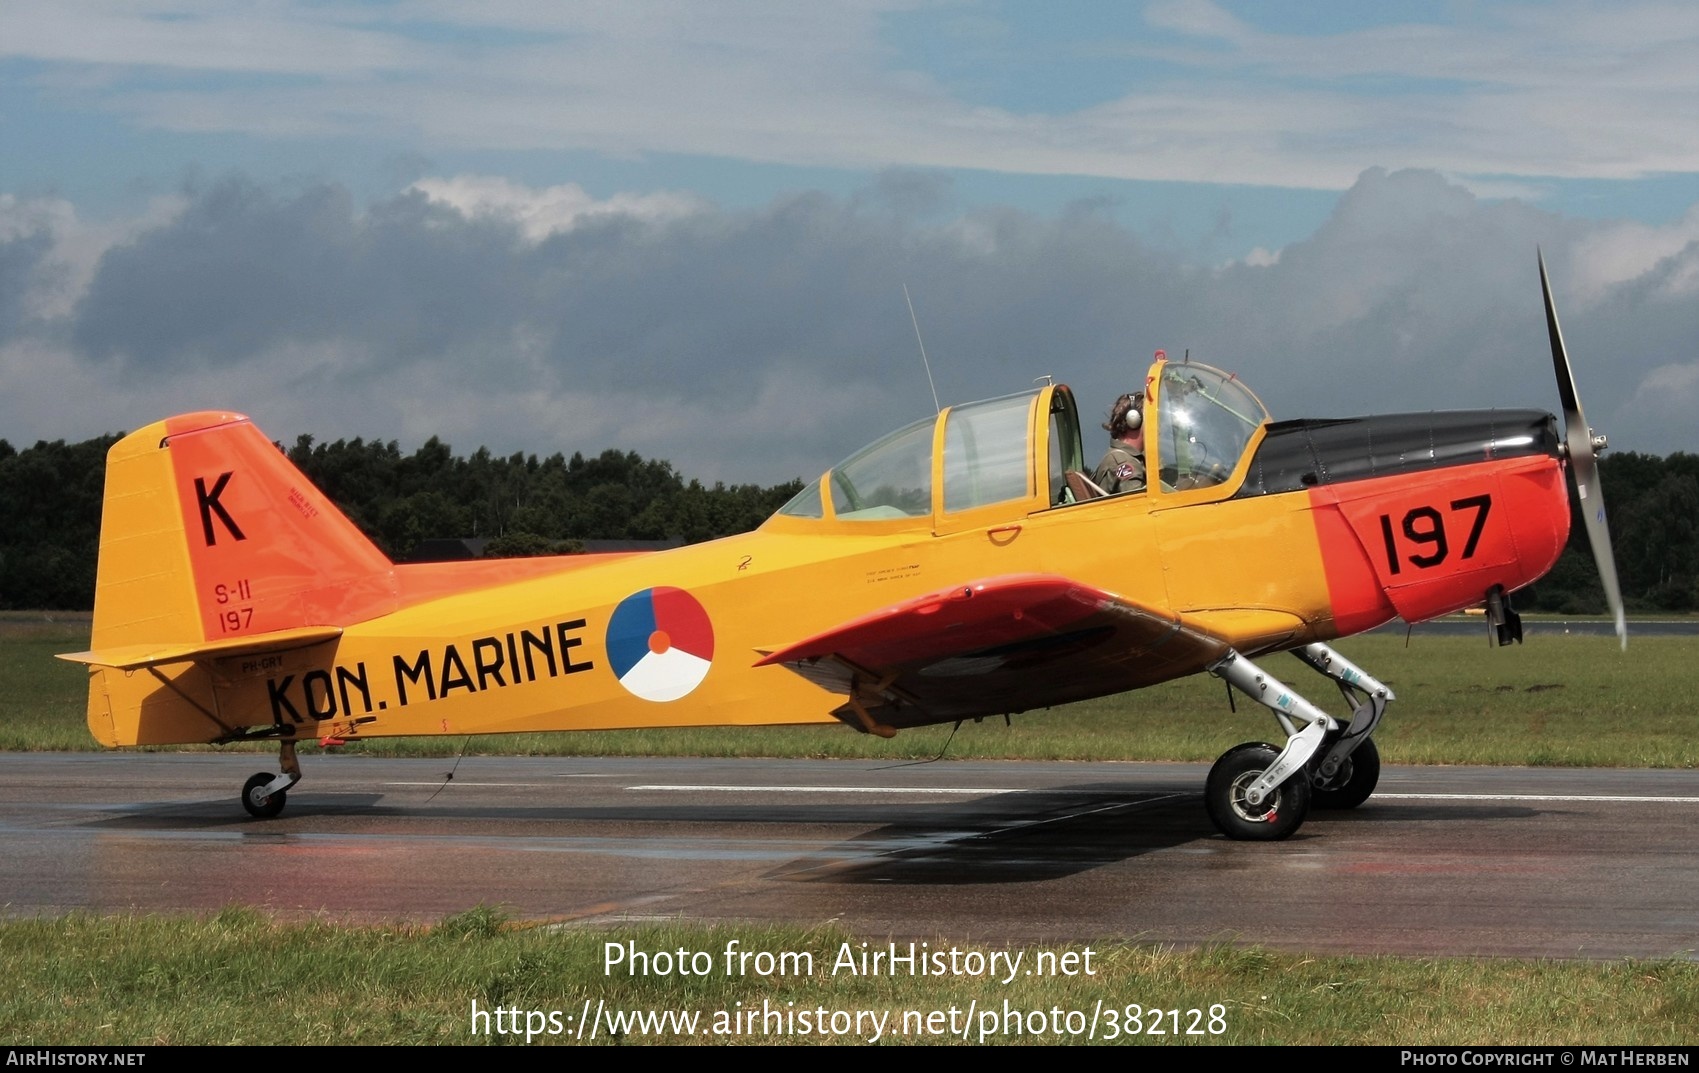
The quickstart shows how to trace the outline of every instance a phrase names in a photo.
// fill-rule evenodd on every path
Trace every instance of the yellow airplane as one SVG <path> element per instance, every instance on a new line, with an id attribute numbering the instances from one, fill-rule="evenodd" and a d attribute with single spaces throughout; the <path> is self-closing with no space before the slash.
<path id="1" fill-rule="evenodd" d="M 62 657 L 89 665 L 89 728 L 107 746 L 277 740 L 281 770 L 248 779 L 240 800 L 255 817 L 276 816 L 300 777 L 297 742 L 389 736 L 841 721 L 869 733 L 1039 709 L 1208 671 L 1272 710 L 1284 744 L 1248 743 L 1225 752 L 1206 779 L 1205 804 L 1218 829 L 1234 839 L 1283 839 L 1298 829 L 1310 807 L 1355 807 L 1373 792 L 1380 765 L 1371 737 L 1394 693 L 1325 643 L 1401 617 L 1414 622 L 1484 602 L 1502 644 L 1521 637 L 1509 596 L 1553 566 L 1570 531 L 1565 469 L 1576 480 L 1609 594 L 1626 642 L 1594 464 L 1595 440 L 1577 404 L 1542 261 L 1541 274 L 1567 433 L 1543 410 L 1474 411 L 1277 422 L 1235 376 L 1158 354 L 1138 391 L 1148 488 L 1108 496 L 1089 478 L 1076 402 L 1063 384 L 947 409 L 878 440 L 813 481 L 755 532 L 665 552 L 436 564 L 393 564 L 243 415 L 210 411 L 170 418 L 125 437 L 109 453 L 91 650 Z M 1339 687 L 1350 715 L 1336 720 L 1253 661 L 1286 650 Z"/>

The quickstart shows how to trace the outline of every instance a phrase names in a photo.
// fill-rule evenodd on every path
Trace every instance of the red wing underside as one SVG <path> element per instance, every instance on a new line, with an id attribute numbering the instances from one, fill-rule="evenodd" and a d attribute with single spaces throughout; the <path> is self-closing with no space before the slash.
<path id="1" fill-rule="evenodd" d="M 1191 626 L 1173 612 L 1135 604 L 1113 594 L 1053 575 L 1017 575 L 981 580 L 910 600 L 845 624 L 768 655 L 758 665 L 781 664 L 821 686 L 851 698 L 836 714 L 847 721 L 866 726 L 857 705 L 878 725 L 902 727 L 1024 711 L 1138 688 L 1199 671 L 1228 651 L 1226 642 Z"/>

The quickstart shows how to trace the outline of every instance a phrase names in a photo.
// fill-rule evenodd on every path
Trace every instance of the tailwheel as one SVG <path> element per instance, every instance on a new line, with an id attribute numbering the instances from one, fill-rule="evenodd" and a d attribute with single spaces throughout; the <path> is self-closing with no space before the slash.
<path id="1" fill-rule="evenodd" d="M 1330 809 L 1348 809 L 1357 807 L 1370 797 L 1377 785 L 1381 766 L 1378 750 L 1372 738 L 1362 742 L 1341 762 L 1331 778 L 1316 777 L 1311 783 L 1311 802 L 1315 808 Z"/>
<path id="2" fill-rule="evenodd" d="M 267 772 L 259 772 L 250 777 L 245 784 L 242 795 L 242 803 L 247 812 L 256 818 L 272 818 L 280 814 L 286 803 L 286 789 L 280 789 L 267 793 L 265 789 L 279 777 Z"/>
<path id="3" fill-rule="evenodd" d="M 1311 801 L 1310 783 L 1301 772 L 1283 782 L 1254 805 L 1249 799 L 1249 791 L 1262 774 L 1275 763 L 1281 751 L 1268 743 L 1245 743 L 1228 750 L 1216 761 L 1206 781 L 1205 804 L 1211 819 L 1222 833 L 1235 840 L 1271 841 L 1289 838 L 1305 820 Z"/>

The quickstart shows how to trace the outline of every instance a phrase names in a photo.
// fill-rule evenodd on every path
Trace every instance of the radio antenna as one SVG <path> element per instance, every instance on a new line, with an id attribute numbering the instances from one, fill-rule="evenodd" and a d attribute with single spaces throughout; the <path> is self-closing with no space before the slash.
<path id="1" fill-rule="evenodd" d="M 941 408 L 920 331 L 912 302 L 906 283 L 903 283 L 903 292 L 911 317 L 924 366 L 934 402 L 936 412 L 941 412 Z"/>

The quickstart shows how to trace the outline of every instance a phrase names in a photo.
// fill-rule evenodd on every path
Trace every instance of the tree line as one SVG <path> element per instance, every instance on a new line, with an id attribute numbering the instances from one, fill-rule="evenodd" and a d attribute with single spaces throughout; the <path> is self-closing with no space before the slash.
<path id="1" fill-rule="evenodd" d="M 402 562 L 422 540 L 446 537 L 490 537 L 485 554 L 533 554 L 579 550 L 583 540 L 680 540 L 691 543 L 753 529 L 801 488 L 797 481 L 772 486 L 704 484 L 683 478 L 669 462 L 611 449 L 593 458 L 575 454 L 493 456 L 486 448 L 461 458 L 435 436 L 409 455 L 393 441 L 340 440 L 323 444 L 301 435 L 287 451 L 289 458 L 391 558 Z M 106 451 L 120 437 L 109 435 L 73 444 L 43 441 L 21 450 L 0 438 L 0 609 L 86 610 L 92 607 Z M 1600 459 L 1602 485 L 1607 489 L 1618 569 L 1629 609 L 1683 611 L 1699 608 L 1699 455 L 1677 453 L 1666 457 L 1615 451 Z M 1564 555 L 1549 576 L 1516 597 L 1517 608 L 1577 614 L 1604 611 L 1602 588 L 1577 514 Z"/>
<path id="2" fill-rule="evenodd" d="M 586 540 L 672 540 L 692 543 L 754 529 L 801 488 L 799 480 L 767 487 L 686 480 L 669 462 L 611 449 L 595 457 L 515 454 L 500 458 L 483 448 L 464 458 L 435 436 L 409 455 L 393 441 L 339 440 L 325 444 L 303 435 L 286 452 L 291 461 L 391 558 L 403 562 L 424 539 L 486 537 L 485 555 L 571 553 Z M 119 436 L 109 435 L 78 443 L 40 442 L 21 451 L 0 439 L 0 609 L 92 609 L 106 453 Z"/>
<path id="3" fill-rule="evenodd" d="M 1664 457 L 1633 452 L 1610 452 L 1599 459 L 1600 480 L 1608 505 L 1612 543 L 1625 603 L 1631 611 L 1688 611 L 1699 609 L 1699 455 L 1680 452 Z M 1573 487 L 1570 494 L 1572 522 L 1568 544 L 1552 572 L 1514 600 L 1519 609 L 1545 610 L 1569 614 L 1604 612 L 1604 597 Z"/>

